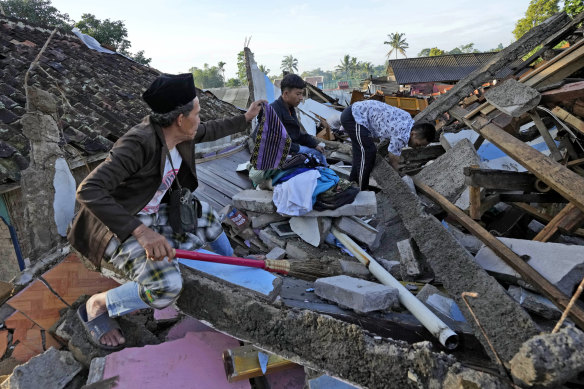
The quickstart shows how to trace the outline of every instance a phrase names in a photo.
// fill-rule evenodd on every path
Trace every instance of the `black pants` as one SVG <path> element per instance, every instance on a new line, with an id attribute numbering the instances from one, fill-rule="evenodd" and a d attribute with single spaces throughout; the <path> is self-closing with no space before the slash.
<path id="1" fill-rule="evenodd" d="M 352 167 L 349 179 L 356 182 L 360 185 L 361 190 L 369 190 L 369 178 L 375 164 L 376 154 L 376 147 L 370 131 L 364 126 L 357 124 L 354 119 L 351 106 L 349 106 L 342 112 L 341 119 L 341 124 L 351 139 L 353 156 Z"/>

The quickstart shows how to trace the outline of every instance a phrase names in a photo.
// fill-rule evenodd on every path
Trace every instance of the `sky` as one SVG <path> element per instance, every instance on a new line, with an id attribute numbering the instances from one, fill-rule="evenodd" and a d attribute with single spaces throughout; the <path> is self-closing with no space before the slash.
<path id="1" fill-rule="evenodd" d="M 530 0 L 493 0 L 481 1 L 455 0 L 415 0 L 305 1 L 275 1 L 142 0 L 100 0 L 91 2 L 80 0 L 52 0 L 52 5 L 75 20 L 80 20 L 82 13 L 92 13 L 99 19 L 122 20 L 127 28 L 132 52 L 145 50 L 145 56 L 152 59 L 151 66 L 163 72 L 174 74 L 187 72 L 192 67 L 202 68 L 205 63 L 212 66 L 221 61 L 226 62 L 225 79 L 236 77 L 237 53 L 243 49 L 245 37 L 251 37 L 250 46 L 257 63 L 271 70 L 269 75 L 279 74 L 283 56 L 292 55 L 298 59 L 299 72 L 315 69 L 332 70 L 338 65 L 345 54 L 379 65 L 384 63 L 389 46 L 384 44 L 390 33 L 404 33 L 409 47 L 406 51 L 407 57 L 415 57 L 422 49 L 434 47 L 447 50 L 472 42 L 477 50 L 485 51 L 497 47 L 500 42 L 504 47 L 515 41 L 512 34 L 516 21 L 525 15 Z"/>

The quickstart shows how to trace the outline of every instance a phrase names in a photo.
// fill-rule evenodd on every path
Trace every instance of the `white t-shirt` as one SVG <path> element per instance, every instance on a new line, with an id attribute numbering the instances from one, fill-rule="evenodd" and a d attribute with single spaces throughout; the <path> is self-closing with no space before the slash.
<path id="1" fill-rule="evenodd" d="M 154 196 L 146 206 L 138 214 L 152 214 L 158 212 L 161 201 L 167 191 L 171 186 L 180 168 L 182 161 L 182 159 L 176 147 L 169 151 L 175 170 L 172 169 L 168 156 L 166 158 L 164 172 L 162 181 Z"/>

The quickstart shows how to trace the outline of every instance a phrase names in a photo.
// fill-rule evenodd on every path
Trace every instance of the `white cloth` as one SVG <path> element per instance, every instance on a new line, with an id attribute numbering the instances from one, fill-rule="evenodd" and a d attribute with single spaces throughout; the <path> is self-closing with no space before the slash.
<path id="1" fill-rule="evenodd" d="M 161 201 L 167 191 L 171 186 L 180 168 L 182 161 L 182 159 L 176 147 L 169 151 L 172 161 L 172 166 L 167 155 L 165 165 L 163 178 L 161 183 L 155 194 L 151 200 L 138 214 L 144 214 L 146 215 L 158 212 Z M 174 164 L 175 170 L 171 169 Z"/>
<path id="2" fill-rule="evenodd" d="M 366 127 L 375 137 L 383 139 L 390 139 L 388 151 L 397 156 L 401 155 L 401 150 L 408 145 L 409 140 L 414 121 L 409 113 L 405 111 L 382 102 L 371 100 L 357 102 L 352 105 L 352 113 L 356 123 Z"/>
<path id="3" fill-rule="evenodd" d="M 320 177 L 320 173 L 316 170 L 310 170 L 299 174 L 281 184 L 275 185 L 273 193 L 273 201 L 277 208 L 277 212 L 284 215 L 293 216 L 300 216 L 312 211 L 312 195 L 316 187 L 318 178 Z"/>

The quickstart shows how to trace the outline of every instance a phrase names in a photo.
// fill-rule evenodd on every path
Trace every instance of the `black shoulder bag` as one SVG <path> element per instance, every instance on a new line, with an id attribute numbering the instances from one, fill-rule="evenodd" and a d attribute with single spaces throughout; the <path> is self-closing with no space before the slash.
<path id="1" fill-rule="evenodd" d="M 180 185 L 177 171 L 174 181 L 177 185 L 179 189 L 172 189 L 172 184 L 169 190 L 168 221 L 174 233 L 178 234 L 189 233 L 194 233 L 197 228 L 197 219 L 200 207 L 198 201 L 193 193 L 187 188 Z M 170 153 L 168 151 L 168 157 L 173 171 L 175 171 Z"/>

